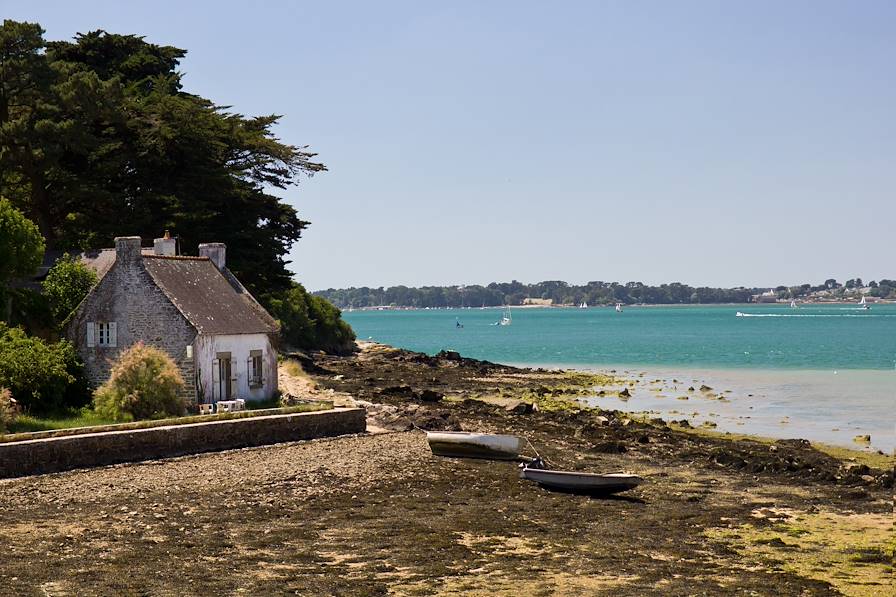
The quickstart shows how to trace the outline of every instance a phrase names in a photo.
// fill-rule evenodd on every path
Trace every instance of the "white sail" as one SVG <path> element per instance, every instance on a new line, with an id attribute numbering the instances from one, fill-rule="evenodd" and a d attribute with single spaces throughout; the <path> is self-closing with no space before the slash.
<path id="1" fill-rule="evenodd" d="M 623 310 L 622 303 L 617 303 L 615 307 L 615 311 L 619 313 L 623 312 Z"/>
<path id="2" fill-rule="evenodd" d="M 512 315 L 509 307 L 507 307 L 503 313 L 501 320 L 492 325 L 508 326 L 512 324 Z"/>
<path id="3" fill-rule="evenodd" d="M 587 302 L 583 301 L 580 306 L 581 309 L 587 309 L 588 307 L 588 306 Z"/>

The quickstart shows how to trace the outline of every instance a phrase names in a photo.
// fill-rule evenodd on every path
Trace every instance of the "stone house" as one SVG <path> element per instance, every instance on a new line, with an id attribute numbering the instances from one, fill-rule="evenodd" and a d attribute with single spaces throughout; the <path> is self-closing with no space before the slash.
<path id="1" fill-rule="evenodd" d="M 221 243 L 199 244 L 199 256 L 176 256 L 176 239 L 165 237 L 156 240 L 152 249 L 142 249 L 140 237 L 117 237 L 115 249 L 102 250 L 85 260 L 99 275 L 99 280 L 67 321 L 65 334 L 74 344 L 85 365 L 91 383 L 98 385 L 108 379 L 112 364 L 123 350 L 139 342 L 162 349 L 178 364 L 186 382 L 185 394 L 189 404 L 208 403 L 239 398 L 258 400 L 270 398 L 277 392 L 277 323 L 226 267 L 226 247 Z"/>

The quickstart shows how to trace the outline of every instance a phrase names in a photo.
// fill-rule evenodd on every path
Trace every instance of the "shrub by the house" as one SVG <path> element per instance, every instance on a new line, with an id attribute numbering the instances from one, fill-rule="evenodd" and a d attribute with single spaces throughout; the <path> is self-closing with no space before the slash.
<path id="1" fill-rule="evenodd" d="M 138 343 L 122 353 L 112 369 L 110 378 L 94 393 L 94 408 L 100 416 L 122 421 L 164 418 L 170 416 L 184 415 L 186 411 L 186 403 L 181 393 L 184 386 L 184 381 L 180 372 L 173 360 L 164 352 L 154 347 Z"/>
<path id="2" fill-rule="evenodd" d="M 12 397 L 11 392 L 6 388 L 0 387 L 0 433 L 5 433 L 18 414 L 18 407 L 16 402 Z"/>
<path id="3" fill-rule="evenodd" d="M 86 382 L 83 375 L 83 368 L 72 345 L 65 341 L 50 344 L 38 338 L 28 336 L 21 328 L 8 326 L 0 321 L 0 386 L 9 389 L 22 408 L 33 414 L 83 406 L 89 399 Z"/>

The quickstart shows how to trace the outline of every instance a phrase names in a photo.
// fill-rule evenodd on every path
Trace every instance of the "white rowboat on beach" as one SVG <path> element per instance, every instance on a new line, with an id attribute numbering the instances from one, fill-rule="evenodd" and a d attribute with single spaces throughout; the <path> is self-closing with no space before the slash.
<path id="1" fill-rule="evenodd" d="M 602 474 L 579 472 L 550 470 L 526 467 L 521 470 L 521 477 L 538 483 L 543 486 L 571 492 L 611 494 L 632 489 L 643 482 L 643 478 L 633 474 L 623 473 L 616 473 Z"/>
<path id="2" fill-rule="evenodd" d="M 489 434 L 469 432 L 462 432 L 440 431 L 436 432 L 426 431 L 428 443 L 433 454 L 441 456 L 481 458 L 504 460 L 516 460 L 525 446 L 525 441 L 519 437 L 511 435 Z"/>

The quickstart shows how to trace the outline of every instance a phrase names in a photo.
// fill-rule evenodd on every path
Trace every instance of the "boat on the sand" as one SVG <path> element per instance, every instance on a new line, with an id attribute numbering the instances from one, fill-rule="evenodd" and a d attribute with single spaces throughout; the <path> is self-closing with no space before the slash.
<path id="1" fill-rule="evenodd" d="M 509 435 L 468 432 L 438 431 L 426 431 L 427 440 L 434 456 L 465 457 L 504 460 L 516 460 L 525 446 L 525 441 L 517 436 Z"/>
<path id="2" fill-rule="evenodd" d="M 634 488 L 643 482 L 643 478 L 637 475 L 626 473 L 613 473 L 603 474 L 542 469 L 530 464 L 522 467 L 520 477 L 533 481 L 545 487 L 569 492 L 593 494 L 611 494 L 629 490 Z"/>

